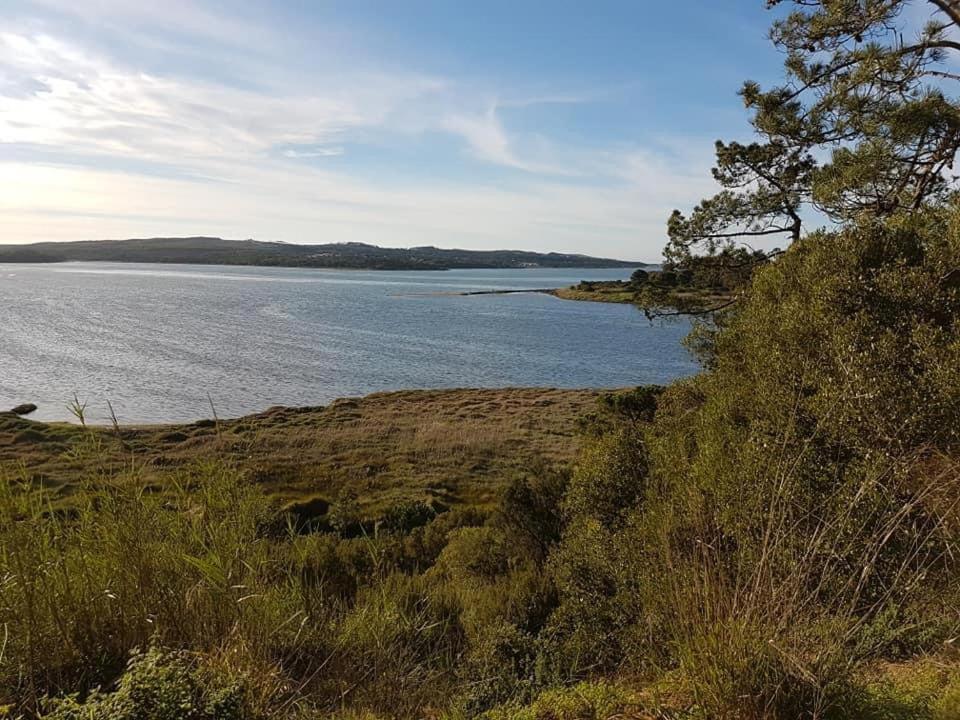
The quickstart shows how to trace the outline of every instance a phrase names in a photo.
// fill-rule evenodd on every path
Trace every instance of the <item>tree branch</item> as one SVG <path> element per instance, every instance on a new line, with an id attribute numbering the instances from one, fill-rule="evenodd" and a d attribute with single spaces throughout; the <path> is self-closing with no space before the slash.
<path id="1" fill-rule="evenodd" d="M 728 238 L 754 236 L 763 236 L 777 234 L 792 233 L 794 228 L 790 227 L 783 228 L 779 227 L 765 230 L 753 231 L 748 231 L 725 233 L 707 233 L 694 235 L 696 239 L 717 238 Z"/>
<path id="2" fill-rule="evenodd" d="M 653 317 L 688 316 L 698 316 L 713 313 L 735 304 L 740 299 L 736 297 L 718 305 L 708 308 L 704 308 L 696 310 L 684 310 L 678 309 L 674 311 L 664 312 L 659 311 L 655 312 L 652 311 L 647 313 L 649 319 L 653 319 Z"/>
<path id="3" fill-rule="evenodd" d="M 960 25 L 960 10 L 949 0 L 929 0 L 927 1 L 934 5 L 950 18 L 955 25 Z"/>
<path id="4" fill-rule="evenodd" d="M 826 78 L 861 62 L 864 58 L 856 57 L 851 57 L 846 60 L 828 66 L 780 100 L 782 104 L 793 101 L 805 92 Z M 948 49 L 960 52 L 960 42 L 949 40 L 939 40 L 901 47 L 890 51 L 897 55 L 908 55 L 931 49 Z M 927 0 L 935 3 L 939 0 Z M 960 26 L 960 20 L 956 23 Z"/>

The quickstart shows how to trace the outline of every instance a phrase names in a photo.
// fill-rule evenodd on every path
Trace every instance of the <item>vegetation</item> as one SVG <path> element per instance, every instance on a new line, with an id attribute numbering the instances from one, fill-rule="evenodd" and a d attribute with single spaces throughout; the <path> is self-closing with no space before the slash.
<path id="1" fill-rule="evenodd" d="M 650 317 L 674 314 L 705 314 L 714 312 L 732 304 L 740 290 L 750 282 L 753 270 L 761 260 L 766 260 L 768 255 L 732 246 L 728 246 L 709 256 L 689 256 L 682 266 L 672 262 L 665 263 L 662 270 L 656 271 L 637 268 L 628 281 L 582 281 L 576 286 L 554 290 L 549 293 L 563 299 L 602 302 L 629 303 L 641 307 Z"/>
<path id="2" fill-rule="evenodd" d="M 271 499 L 302 514 L 305 521 L 337 499 L 341 492 L 353 491 L 360 514 L 374 518 L 393 503 L 421 502 L 438 507 L 461 505 L 490 508 L 507 482 L 523 469 L 570 464 L 578 450 L 576 419 L 594 408 L 597 391 L 534 389 L 397 391 L 338 401 L 324 408 L 274 408 L 249 417 L 169 426 L 79 428 L 76 424 L 35 422 L 0 412 L 0 463 L 13 467 L 34 487 L 45 489 L 55 506 L 69 505 L 84 476 L 92 472 L 107 479 L 135 468 L 142 481 L 163 486 L 173 474 L 215 456 L 231 464 L 268 493 Z M 97 441 L 96 462 L 77 451 L 90 435 Z"/>
<path id="3" fill-rule="evenodd" d="M 824 216 L 839 224 L 861 216 L 885 218 L 942 202 L 951 191 L 949 171 L 960 146 L 960 104 L 948 91 L 958 78 L 951 64 L 960 46 L 953 37 L 960 26 L 960 6 L 953 0 L 766 0 L 768 8 L 786 9 L 772 25 L 771 40 L 786 55 L 784 84 L 764 90 L 756 81 L 745 82 L 740 92 L 757 139 L 750 143 L 717 141 L 714 177 L 723 189 L 700 203 L 688 216 L 675 210 L 668 223 L 670 241 L 664 254 L 670 262 L 683 266 L 699 253 L 713 255 L 740 242 L 777 238 L 796 242 L 812 218 Z M 757 256 L 759 263 L 780 253 L 776 250 Z"/>
<path id="4" fill-rule="evenodd" d="M 960 234 L 960 199 L 948 193 L 929 139 L 949 153 L 949 101 L 922 83 L 949 43 L 943 27 L 929 26 L 917 46 L 882 41 L 904 3 L 797 0 L 795 13 L 774 25 L 774 39 L 789 48 L 790 95 L 744 90 L 761 132 L 780 133 L 781 146 L 730 149 L 731 184 L 743 191 L 694 212 L 709 241 L 723 237 L 706 213 L 765 223 L 808 195 L 837 213 L 835 227 L 799 236 L 774 258 L 731 246 L 714 248 L 699 262 L 693 241 L 671 271 L 727 283 L 733 269 L 737 301 L 699 326 L 688 341 L 705 366 L 701 375 L 671 385 L 603 395 L 578 424 L 582 444 L 575 462 L 505 463 L 494 477 L 481 464 L 473 479 L 489 491 L 434 498 L 399 493 L 404 475 L 435 462 L 429 452 L 396 467 L 393 483 L 364 485 L 353 479 L 296 507 L 270 500 L 260 485 L 297 486 L 302 467 L 279 477 L 258 470 L 258 460 L 223 439 L 238 426 L 213 423 L 201 450 L 160 476 L 139 461 L 138 447 L 159 431 L 19 426 L 21 448 L 55 433 L 66 446 L 60 456 L 6 464 L 0 487 L 0 700 L 12 716 L 65 718 L 519 718 L 954 719 L 960 712 Z M 818 165 L 788 144 L 811 132 L 810 152 L 844 129 L 830 163 Z M 38 482 L 38 467 L 71 483 L 70 503 L 56 503 Z M 550 409 L 531 417 L 531 437 L 549 435 Z M 407 455 L 415 436 L 399 432 L 388 461 Z M 126 444 L 133 462 L 121 472 L 109 443 Z M 451 454 L 448 423 L 433 450 Z M 323 432 L 293 447 L 307 458 Z M 750 177 L 757 167 L 778 169 L 764 184 Z M 636 285 L 667 284 L 663 275 L 635 277 Z M 933 2 L 951 20 L 960 13 L 952 2 Z M 478 408 L 474 434 L 496 415 Z M 839 177 L 841 193 L 829 194 L 826 179 Z M 326 446 L 322 455 L 349 452 L 349 446 Z M 464 463 L 477 457 L 465 438 Z M 298 413 L 274 410 L 294 424 Z"/>
<path id="5" fill-rule="evenodd" d="M 389 270 L 434 270 L 484 268 L 518 268 L 531 267 L 578 268 L 633 267 L 636 263 L 576 254 L 502 250 L 482 251 L 437 248 L 428 246 L 404 249 L 379 247 L 361 243 L 336 243 L 306 245 L 248 240 L 238 241 L 204 237 L 191 237 L 69 242 L 48 242 L 25 245 L 0 246 L 0 263 L 86 261 L 236 265 Z"/>
<path id="6" fill-rule="evenodd" d="M 366 416 L 419 426 L 416 411 L 433 403 L 434 409 L 484 407 L 488 423 L 497 405 L 502 433 L 526 416 L 539 427 L 524 449 L 498 453 L 531 469 L 485 474 L 486 491 L 500 498 L 492 507 L 455 498 L 452 508 L 396 495 L 389 487 L 365 489 L 364 503 L 357 503 L 357 487 L 345 487 L 329 504 L 312 502 L 314 514 L 304 522 L 308 502 L 284 505 L 264 494 L 256 463 L 226 441 L 210 443 L 179 463 L 170 454 L 162 472 L 155 467 L 148 442 L 161 430 L 34 425 L 38 433 L 13 444 L 29 451 L 53 439 L 40 438 L 49 427 L 69 446 L 59 461 L 26 456 L 27 464 L 4 463 L 0 482 L 0 624 L 5 630 L 0 669 L 0 700 L 10 713 L 59 718 L 232 718 L 270 716 L 315 717 L 347 708 L 411 716 L 466 684 L 458 669 L 470 633 L 477 633 L 470 667 L 489 662 L 502 640 L 484 635 L 493 622 L 506 643 L 518 637 L 505 617 L 538 617 L 549 609 L 549 585 L 534 572 L 560 531 L 555 511 L 567 479 L 564 469 L 552 470 L 534 450 L 549 448 L 551 421 L 565 406 L 592 407 L 596 393 L 527 391 L 447 391 L 370 397 Z M 74 478 L 67 502 L 55 503 L 39 480 L 58 470 Z M 448 458 L 454 439 L 443 439 L 419 456 L 457 466 Z M 500 608 L 499 591 L 507 591 L 511 610 Z M 521 681 L 506 677 L 489 692 Z M 116 462 L 127 442 L 126 470 Z M 232 433 L 231 423 L 223 422 L 219 433 Z M 455 434 L 456 423 L 451 420 L 443 430 Z M 517 562 L 528 551 L 534 560 Z"/>

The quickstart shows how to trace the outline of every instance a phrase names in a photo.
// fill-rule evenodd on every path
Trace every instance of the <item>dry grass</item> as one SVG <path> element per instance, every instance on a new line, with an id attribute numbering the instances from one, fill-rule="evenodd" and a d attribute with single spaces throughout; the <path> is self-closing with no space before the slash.
<path id="1" fill-rule="evenodd" d="M 550 294 L 561 299 L 581 301 L 617 303 L 633 303 L 636 299 L 636 293 L 631 289 L 624 289 L 621 285 L 608 286 L 596 282 L 593 290 L 585 290 L 575 286 L 553 290 Z"/>
<path id="2" fill-rule="evenodd" d="M 161 484 L 170 473 L 204 458 L 220 457 L 246 471 L 281 502 L 317 496 L 333 499 L 347 486 L 356 492 L 363 507 L 386 504 L 402 499 L 424 499 L 435 503 L 487 505 L 494 500 L 505 479 L 539 464 L 568 464 L 578 451 L 575 419 L 594 408 L 597 390 L 519 389 L 384 392 L 357 399 L 341 399 L 326 407 L 274 409 L 237 419 L 179 425 L 91 429 L 100 449 L 95 455 L 79 450 L 90 442 L 84 429 L 67 423 L 44 424 L 0 413 L 0 465 L 21 465 L 21 475 L 51 490 L 62 502 L 74 491 L 74 479 L 93 469 L 108 478 L 133 467 L 142 475 Z"/>
<path id="3" fill-rule="evenodd" d="M 591 289 L 586 289 L 581 285 L 553 290 L 548 293 L 556 297 L 567 300 L 614 303 L 643 304 L 649 301 L 632 287 L 615 282 L 594 282 Z M 663 297 L 658 297 L 656 305 L 666 307 L 714 306 L 727 302 L 733 298 L 733 292 L 709 289 L 676 288 L 678 289 L 664 289 Z"/>

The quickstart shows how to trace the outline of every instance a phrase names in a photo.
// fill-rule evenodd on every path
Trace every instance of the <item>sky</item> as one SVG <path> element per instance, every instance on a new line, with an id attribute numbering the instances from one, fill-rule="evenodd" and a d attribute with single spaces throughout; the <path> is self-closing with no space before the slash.
<path id="1" fill-rule="evenodd" d="M 395 247 L 422 246 L 576 252 L 635 260 L 657 260 L 665 241 L 666 218 L 674 207 L 686 209 L 716 190 L 710 175 L 715 139 L 749 139 L 747 119 L 736 91 L 746 78 L 771 83 L 779 77 L 782 58 L 766 38 L 771 18 L 762 0 L 583 1 L 551 0 L 402 0 L 323 2 L 316 0 L 0 0 L 0 243 L 198 235 L 299 243 L 362 242 Z"/>

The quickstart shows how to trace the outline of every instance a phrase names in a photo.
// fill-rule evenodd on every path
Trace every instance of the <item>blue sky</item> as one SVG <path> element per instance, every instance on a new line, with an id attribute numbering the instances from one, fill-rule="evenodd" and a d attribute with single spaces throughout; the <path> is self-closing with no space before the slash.
<path id="1" fill-rule="evenodd" d="M 659 257 L 667 214 L 715 190 L 709 175 L 714 139 L 749 136 L 736 90 L 746 77 L 770 83 L 779 76 L 781 58 L 765 38 L 771 17 L 760 0 L 678 0 L 674 2 L 459 2 L 287 1 L 4 0 L 0 7 L 0 232 L 3 243 L 198 234 L 295 242 L 367 242 L 392 246 L 424 245 L 569 251 L 650 261 Z"/>

